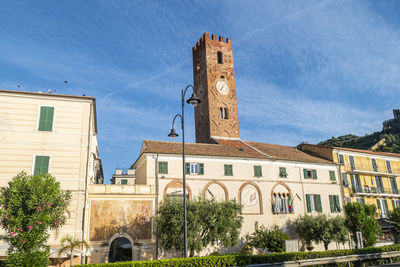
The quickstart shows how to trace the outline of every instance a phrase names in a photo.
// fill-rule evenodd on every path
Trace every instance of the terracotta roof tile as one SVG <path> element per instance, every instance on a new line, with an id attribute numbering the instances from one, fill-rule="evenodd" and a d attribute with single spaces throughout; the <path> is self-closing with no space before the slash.
<path id="1" fill-rule="evenodd" d="M 219 156 L 248 158 L 271 159 L 276 159 L 294 161 L 318 163 L 333 163 L 333 162 L 313 156 L 296 149 L 296 147 L 285 146 L 239 140 L 224 140 L 218 139 L 216 144 L 190 143 L 185 143 L 185 154 L 190 155 Z M 178 154 L 182 153 L 182 144 L 178 142 L 173 142 L 153 141 L 145 140 L 143 143 L 142 152 L 170 154 Z"/>

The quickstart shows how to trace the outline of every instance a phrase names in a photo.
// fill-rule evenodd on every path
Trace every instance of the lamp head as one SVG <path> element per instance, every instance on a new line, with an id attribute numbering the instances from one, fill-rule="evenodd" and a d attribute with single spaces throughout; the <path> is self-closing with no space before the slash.
<path id="1" fill-rule="evenodd" d="M 201 101 L 196 95 L 194 92 L 192 95 L 186 102 L 194 107 L 196 107 Z"/>
<path id="2" fill-rule="evenodd" d="M 175 130 L 176 129 L 172 128 L 170 134 L 169 132 L 168 137 L 173 138 L 179 137 L 178 136 L 178 135 Z"/>

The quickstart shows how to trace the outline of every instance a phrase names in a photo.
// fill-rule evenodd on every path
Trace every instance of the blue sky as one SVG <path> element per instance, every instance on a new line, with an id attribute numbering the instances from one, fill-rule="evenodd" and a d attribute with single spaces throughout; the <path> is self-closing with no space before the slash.
<path id="1" fill-rule="evenodd" d="M 167 140 L 173 116 L 180 111 L 180 90 L 193 82 L 191 48 L 205 31 L 232 38 L 241 135 L 242 139 L 294 146 L 303 141 L 314 143 L 336 136 L 351 133 L 361 135 L 380 130 L 382 121 L 392 117 L 392 109 L 400 107 L 400 1 L 280 1 L 146 1 L 77 1 L 13 1 L 4 0 L 0 8 L 0 89 L 34 91 L 54 89 L 63 94 L 89 95 L 97 98 L 100 155 L 103 161 L 107 184 L 115 168 L 126 168 L 136 160 L 143 140 Z M 194 142 L 194 111 L 187 105 L 186 133 L 189 141 Z"/>

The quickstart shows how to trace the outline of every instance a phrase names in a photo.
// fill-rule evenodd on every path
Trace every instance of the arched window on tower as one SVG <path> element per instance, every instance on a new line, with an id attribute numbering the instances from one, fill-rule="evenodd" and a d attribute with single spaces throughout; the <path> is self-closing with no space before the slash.
<path id="1" fill-rule="evenodd" d="M 228 115 L 227 108 L 222 108 L 221 106 L 220 111 L 220 118 L 223 119 L 228 119 Z"/>
<path id="2" fill-rule="evenodd" d="M 221 51 L 218 51 L 217 54 L 217 60 L 218 64 L 223 64 L 223 55 Z"/>

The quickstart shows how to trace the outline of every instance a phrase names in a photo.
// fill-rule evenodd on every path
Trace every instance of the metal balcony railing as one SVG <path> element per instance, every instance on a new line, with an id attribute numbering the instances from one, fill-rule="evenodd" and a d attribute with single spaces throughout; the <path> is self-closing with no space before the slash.
<path id="1" fill-rule="evenodd" d="M 391 188 L 375 187 L 353 187 L 353 192 L 356 193 L 360 193 L 379 194 L 399 194 L 399 193 L 398 189 Z"/>
<path id="2" fill-rule="evenodd" d="M 384 173 L 388 175 L 392 174 L 395 175 L 400 175 L 400 169 L 398 168 L 393 168 L 393 165 L 390 173 L 386 166 L 377 166 L 377 168 L 373 168 L 372 164 L 365 164 L 356 163 L 354 169 L 352 169 L 350 165 L 346 165 L 346 169 L 348 170 L 369 172 L 376 173 Z"/>

